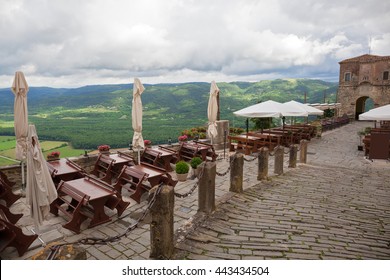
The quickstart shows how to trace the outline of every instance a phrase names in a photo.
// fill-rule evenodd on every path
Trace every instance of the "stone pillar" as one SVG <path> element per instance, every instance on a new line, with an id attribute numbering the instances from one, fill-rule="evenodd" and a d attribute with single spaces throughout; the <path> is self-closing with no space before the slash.
<path id="1" fill-rule="evenodd" d="M 243 173 L 244 159 L 244 155 L 241 153 L 236 153 L 231 156 L 230 157 L 230 164 L 231 168 L 230 173 L 230 186 L 229 191 L 238 193 L 242 193 L 243 191 Z"/>
<path id="2" fill-rule="evenodd" d="M 268 148 L 264 147 L 260 148 L 258 156 L 258 173 L 257 180 L 263 180 L 268 178 L 268 172 L 269 156 L 269 152 Z"/>
<path id="3" fill-rule="evenodd" d="M 298 146 L 295 144 L 290 146 L 289 159 L 289 168 L 296 168 L 297 162 L 297 156 Z"/>
<path id="4" fill-rule="evenodd" d="M 173 256 L 174 250 L 174 218 L 173 220 L 174 212 L 174 192 L 172 186 L 163 185 L 160 193 L 156 195 L 156 200 L 150 209 L 152 220 L 150 224 L 150 238 L 151 244 L 150 257 L 156 259 L 169 259 Z M 150 192 L 149 199 L 152 199 L 158 187 L 154 187 Z"/>
<path id="5" fill-rule="evenodd" d="M 274 152 L 275 161 L 274 168 L 274 173 L 278 175 L 279 175 L 283 174 L 284 154 L 284 150 L 283 146 L 276 146 Z"/>
<path id="6" fill-rule="evenodd" d="M 307 151 L 308 141 L 306 140 L 301 140 L 300 143 L 300 163 L 302 163 L 306 164 L 307 160 Z"/>
<path id="7" fill-rule="evenodd" d="M 209 213 L 213 212 L 215 209 L 215 189 L 216 167 L 216 162 L 205 162 L 204 164 L 202 176 L 199 178 L 198 193 L 198 211 Z"/>
<path id="8" fill-rule="evenodd" d="M 211 140 L 211 141 L 213 145 L 216 150 L 220 150 L 224 148 L 224 132 L 226 131 L 227 133 L 226 138 L 229 134 L 229 121 L 227 120 L 219 120 L 221 121 L 216 121 L 217 129 L 217 136 L 212 139 Z M 230 147 L 227 147 L 228 143 L 226 141 L 226 147 L 227 149 Z"/>

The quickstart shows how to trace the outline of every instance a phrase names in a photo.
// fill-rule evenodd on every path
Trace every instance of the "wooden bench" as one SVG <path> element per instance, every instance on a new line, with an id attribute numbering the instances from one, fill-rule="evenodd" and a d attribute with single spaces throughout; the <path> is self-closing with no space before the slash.
<path id="1" fill-rule="evenodd" d="M 148 163 L 154 165 L 158 167 L 161 154 L 162 153 L 157 150 L 149 148 L 145 148 L 145 149 L 142 154 L 140 160 L 142 162 Z"/>
<path id="2" fill-rule="evenodd" d="M 150 190 L 150 186 L 145 184 L 148 175 L 144 172 L 138 171 L 140 170 L 133 169 L 127 166 L 124 166 L 114 185 L 117 192 L 121 193 L 123 187 L 131 193 L 130 197 L 138 203 L 140 203 L 141 198 L 142 194 Z"/>
<path id="3" fill-rule="evenodd" d="M 65 181 L 61 181 L 57 188 L 58 198 L 52 202 L 50 206 L 50 212 L 58 217 L 58 212 L 59 210 L 68 217 L 69 221 L 63 227 L 68 229 L 76 233 L 80 233 L 80 227 L 83 221 L 87 219 L 90 215 L 85 211 L 81 211 L 83 207 L 87 206 L 90 197 L 77 189 L 69 185 Z"/>
<path id="4" fill-rule="evenodd" d="M 200 148 L 205 147 L 207 148 L 206 153 L 202 152 L 204 151 L 199 151 L 202 156 L 203 156 L 202 160 L 207 160 L 214 161 L 216 160 L 218 156 L 217 153 L 216 153 L 213 145 L 207 143 L 196 141 L 193 142 L 200 146 Z"/>
<path id="5" fill-rule="evenodd" d="M 39 235 L 28 235 L 24 234 L 22 230 L 17 226 L 12 223 L 8 218 L 7 214 L 0 208 L 0 252 L 4 250 L 5 248 L 10 247 L 15 247 L 18 252 L 19 256 L 22 256 L 28 249 L 38 236 Z"/>
<path id="6" fill-rule="evenodd" d="M 190 143 L 184 142 L 183 142 L 180 147 L 178 153 L 178 159 L 180 160 L 189 161 L 194 157 L 198 155 L 198 146 L 189 144 Z"/>
<path id="7" fill-rule="evenodd" d="M 116 191 L 118 190 L 112 185 L 107 183 L 106 182 L 88 175 L 84 176 L 90 181 L 94 183 L 96 186 L 101 188 L 106 189 L 109 191 L 113 191 L 114 195 L 110 196 L 107 201 L 105 205 L 107 207 L 112 210 L 115 209 L 117 210 L 117 214 L 119 218 L 120 217 L 130 204 L 130 202 L 126 202 L 122 199 L 122 195 L 120 191 Z"/>
<path id="8" fill-rule="evenodd" d="M 6 216 L 9 222 L 13 223 L 11 224 L 16 224 L 19 219 L 24 215 L 22 214 L 13 214 L 8 207 L 4 206 L 5 205 L 0 204 L 0 211 L 4 211 L 3 212 Z"/>
<path id="9" fill-rule="evenodd" d="M 94 168 L 91 172 L 91 174 L 95 175 L 97 177 L 110 184 L 111 183 L 112 175 L 112 171 L 113 165 L 115 161 L 108 156 L 103 154 L 100 154 L 95 163 Z"/>
<path id="10" fill-rule="evenodd" d="M 4 179 L 0 177 L 0 199 L 5 201 L 6 206 L 9 207 L 13 204 L 20 198 L 21 198 L 21 195 L 14 194 L 12 191 L 12 188 Z"/>

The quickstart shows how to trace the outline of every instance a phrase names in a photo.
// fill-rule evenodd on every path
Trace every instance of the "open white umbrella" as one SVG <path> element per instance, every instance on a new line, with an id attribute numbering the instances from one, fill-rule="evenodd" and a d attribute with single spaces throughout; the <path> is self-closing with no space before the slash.
<path id="1" fill-rule="evenodd" d="M 41 149 L 35 127 L 32 123 L 28 128 L 28 139 L 27 162 L 27 174 L 26 197 L 26 201 L 30 208 L 31 218 L 32 216 L 37 229 L 39 224 L 41 224 L 48 214 L 50 209 L 50 205 L 57 197 L 57 192 L 49 171 Z"/>
<path id="2" fill-rule="evenodd" d="M 142 135 L 142 114 L 143 116 L 142 107 L 141 95 L 145 89 L 138 77 L 134 79 L 133 89 L 132 112 L 132 125 L 134 132 L 132 144 L 134 150 L 138 150 L 138 154 L 140 154 L 140 150 L 144 148 L 144 141 Z M 139 158 L 138 161 L 139 163 Z"/>
<path id="3" fill-rule="evenodd" d="M 303 109 L 296 106 L 292 106 L 283 104 L 272 100 L 269 100 L 264 102 L 253 105 L 232 113 L 238 116 L 242 116 L 250 118 L 259 118 L 272 117 L 295 116 L 308 116 L 308 112 Z"/>
<path id="4" fill-rule="evenodd" d="M 359 115 L 359 120 L 375 120 L 379 121 L 384 120 L 382 121 L 389 120 L 390 120 L 390 104 L 383 106 L 372 109 L 364 113 Z"/>
<path id="5" fill-rule="evenodd" d="M 322 115 L 325 113 L 321 110 L 308 105 L 292 100 L 284 103 L 282 103 L 291 106 L 298 106 L 296 107 L 301 108 L 306 111 L 307 111 L 308 115 Z"/>
<path id="6" fill-rule="evenodd" d="M 28 128 L 28 116 L 27 99 L 27 95 L 29 88 L 23 73 L 18 70 L 15 74 L 14 80 L 12 86 L 12 91 L 15 96 L 14 103 L 14 125 L 16 140 L 16 150 L 15 148 L 16 155 L 16 159 L 21 160 L 26 159 L 27 146 Z"/>
<path id="7" fill-rule="evenodd" d="M 218 107 L 217 97 L 219 92 L 219 89 L 214 80 L 213 82 L 212 80 L 210 88 L 210 93 L 208 105 L 208 122 L 209 120 L 208 133 L 208 134 L 212 141 L 212 139 L 217 136 L 218 132 L 217 131 L 217 127 L 216 123 L 217 119 Z"/>

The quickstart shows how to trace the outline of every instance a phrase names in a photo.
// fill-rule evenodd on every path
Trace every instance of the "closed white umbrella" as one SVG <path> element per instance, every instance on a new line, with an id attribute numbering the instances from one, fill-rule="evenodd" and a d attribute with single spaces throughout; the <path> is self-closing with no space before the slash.
<path id="1" fill-rule="evenodd" d="M 15 96 L 14 103 L 14 125 L 16 140 L 16 150 L 15 148 L 16 155 L 16 159 L 21 160 L 25 160 L 26 158 L 27 147 L 28 127 L 28 116 L 27 99 L 27 95 L 29 88 L 23 73 L 18 70 L 15 74 L 14 80 L 12 86 L 12 91 Z"/>
<path id="2" fill-rule="evenodd" d="M 218 132 L 217 131 L 217 127 L 216 123 L 217 119 L 218 107 L 217 97 L 219 92 L 219 89 L 214 80 L 213 82 L 212 80 L 210 88 L 210 93 L 208 105 L 208 122 L 209 120 L 208 133 L 208 134 L 212 141 L 212 139 L 217 136 Z"/>
<path id="3" fill-rule="evenodd" d="M 359 120 L 372 120 L 381 121 L 381 120 L 385 121 L 390 120 L 390 104 L 384 106 L 382 106 L 368 111 L 364 113 L 359 115 Z"/>
<path id="4" fill-rule="evenodd" d="M 28 139 L 27 162 L 27 174 L 26 197 L 26 201 L 30 208 L 31 218 L 32 216 L 37 229 L 39 224 L 41 224 L 48 214 L 50 209 L 50 205 L 57 197 L 57 192 L 49 171 L 41 149 L 36 131 L 35 126 L 31 124 L 28 129 Z"/>
<path id="5" fill-rule="evenodd" d="M 141 95 L 145 89 L 138 77 L 134 79 L 133 89 L 132 112 L 132 125 L 134 132 L 132 144 L 133 145 L 133 149 L 138 150 L 138 154 L 140 154 L 140 150 L 144 148 L 144 141 L 142 135 L 142 117 L 143 113 L 142 110 L 142 106 Z"/>

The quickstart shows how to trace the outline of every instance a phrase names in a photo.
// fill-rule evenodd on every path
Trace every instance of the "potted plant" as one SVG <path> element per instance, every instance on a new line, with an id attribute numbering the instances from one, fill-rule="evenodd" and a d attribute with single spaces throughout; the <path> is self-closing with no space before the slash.
<path id="1" fill-rule="evenodd" d="M 151 147 L 152 143 L 152 141 L 150 140 L 144 140 L 144 146 L 147 147 Z"/>
<path id="2" fill-rule="evenodd" d="M 194 175 L 197 176 L 199 175 L 199 171 L 198 166 L 204 161 L 199 157 L 193 157 L 190 162 L 190 164 L 192 168 L 194 171 Z"/>
<path id="3" fill-rule="evenodd" d="M 54 151 L 48 154 L 47 155 L 47 159 L 50 160 L 55 160 L 59 159 L 60 153 L 59 151 Z"/>
<path id="4" fill-rule="evenodd" d="M 178 181 L 186 181 L 186 180 L 188 176 L 189 170 L 189 166 L 185 161 L 181 160 L 182 161 L 177 162 L 175 168 L 176 174 Z"/>
<path id="5" fill-rule="evenodd" d="M 98 148 L 99 152 L 105 154 L 109 154 L 110 146 L 105 144 L 103 145 L 98 146 Z"/>
<path id="6" fill-rule="evenodd" d="M 186 142 L 188 140 L 188 136 L 186 135 L 182 135 L 178 137 L 178 141 L 181 142 Z"/>

